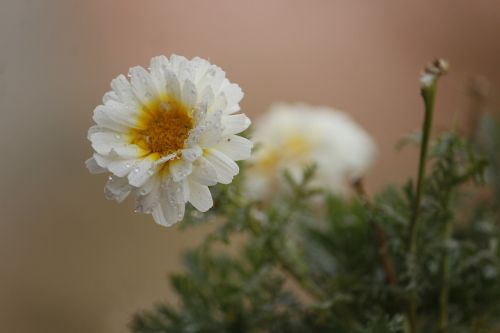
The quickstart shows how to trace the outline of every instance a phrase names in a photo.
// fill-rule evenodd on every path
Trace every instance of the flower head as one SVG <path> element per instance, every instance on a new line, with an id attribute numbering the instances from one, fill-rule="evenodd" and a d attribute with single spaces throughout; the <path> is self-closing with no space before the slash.
<path id="1" fill-rule="evenodd" d="M 105 187 L 106 197 L 121 202 L 131 193 L 136 196 L 136 212 L 151 213 L 157 223 L 168 226 L 182 220 L 187 201 L 200 211 L 207 211 L 213 204 L 209 186 L 219 183 L 229 184 L 239 171 L 236 161 L 246 159 L 250 156 L 252 144 L 249 140 L 237 135 L 249 127 L 250 121 L 243 113 L 236 114 L 240 109 L 239 103 L 243 96 L 240 87 L 227 79 L 222 69 L 200 58 L 189 59 L 174 55 L 169 58 L 162 56 L 152 58 L 149 71 L 141 67 L 134 67 L 129 70 L 130 83 L 123 74 L 111 81 L 111 90 L 104 95 L 102 105 L 95 107 L 93 119 L 97 125 L 90 127 L 88 137 L 95 152 L 85 164 L 92 173 L 108 172 L 112 173 Z"/>
<path id="2" fill-rule="evenodd" d="M 294 178 L 299 178 L 307 165 L 316 164 L 317 168 L 315 180 L 316 184 L 329 191 L 339 194 L 344 194 L 347 189 L 347 181 L 351 178 L 359 177 L 366 171 L 373 161 L 376 154 L 376 147 L 370 136 L 344 113 L 325 107 L 315 107 L 302 104 L 276 104 L 255 123 L 253 141 L 260 146 L 251 158 L 251 165 L 248 169 L 247 180 L 247 188 L 250 194 L 259 198 L 269 196 L 282 186 L 281 175 L 284 170 L 288 170 Z"/>

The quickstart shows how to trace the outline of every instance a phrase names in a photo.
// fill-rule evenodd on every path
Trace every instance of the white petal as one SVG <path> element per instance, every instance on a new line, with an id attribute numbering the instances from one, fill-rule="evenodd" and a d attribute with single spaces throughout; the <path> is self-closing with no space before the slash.
<path id="1" fill-rule="evenodd" d="M 161 204 L 159 204 L 153 208 L 152 215 L 155 222 L 160 225 L 168 227 L 176 223 L 176 221 L 168 221 L 165 217 L 163 213 L 163 209 Z"/>
<path id="2" fill-rule="evenodd" d="M 100 125 L 97 118 L 105 116 L 120 125 L 124 128 L 138 128 L 139 124 L 137 120 L 139 114 L 136 109 L 127 107 L 121 103 L 115 102 L 109 102 L 105 105 L 100 105 L 95 108 L 94 113 L 94 121 Z"/>
<path id="3" fill-rule="evenodd" d="M 186 187 L 183 181 L 179 182 L 175 182 L 167 179 L 162 185 L 160 190 L 161 192 L 161 198 L 160 205 L 163 215 L 165 225 L 169 226 L 181 220 L 184 216 L 186 197 L 185 193 Z"/>
<path id="4" fill-rule="evenodd" d="M 95 151 L 100 154 L 105 155 L 109 154 L 112 149 L 116 147 L 126 145 L 127 143 L 122 134 L 114 132 L 107 131 L 98 132 L 90 133 L 89 138 Z"/>
<path id="5" fill-rule="evenodd" d="M 222 133 L 223 129 L 222 127 L 221 120 L 222 112 L 216 112 L 211 114 L 205 121 L 202 132 L 199 139 L 199 146 L 203 148 L 207 148 L 212 146 L 218 143 L 222 138 Z"/>
<path id="6" fill-rule="evenodd" d="M 214 166 L 203 157 L 199 157 L 193 164 L 193 170 L 189 178 L 190 180 L 195 181 L 201 184 L 211 186 L 216 184 L 218 179 L 216 170 Z"/>
<path id="7" fill-rule="evenodd" d="M 211 86 L 206 86 L 203 90 L 200 95 L 200 103 L 206 105 L 207 107 L 212 105 L 214 101 L 215 97 L 212 88 L 211 90 Z"/>
<path id="8" fill-rule="evenodd" d="M 175 54 L 172 54 L 169 60 L 172 68 L 173 70 L 178 72 L 182 71 L 183 67 L 185 66 L 188 61 L 184 56 L 180 56 Z"/>
<path id="9" fill-rule="evenodd" d="M 111 101 L 120 102 L 120 100 L 117 94 L 113 91 L 109 91 L 104 94 L 103 99 L 102 99 L 104 104 Z"/>
<path id="10" fill-rule="evenodd" d="M 214 167 L 217 173 L 218 182 L 225 184 L 229 184 L 232 180 L 234 176 L 238 174 L 239 168 L 237 164 L 227 156 L 221 152 L 216 150 L 212 149 L 207 152 L 205 157 Z"/>
<path id="11" fill-rule="evenodd" d="M 215 99 L 210 108 L 211 113 L 212 112 L 216 112 L 218 111 L 223 112 L 226 110 L 227 106 L 227 101 L 226 97 L 224 93 L 221 93 L 215 97 Z"/>
<path id="12" fill-rule="evenodd" d="M 194 147 L 183 149 L 182 152 L 182 158 L 187 161 L 190 162 L 192 162 L 199 158 L 202 154 L 203 153 L 202 149 L 198 146 L 192 146 Z"/>
<path id="13" fill-rule="evenodd" d="M 225 112 L 227 114 L 232 114 L 240 111 L 241 109 L 239 105 L 240 104 L 237 104 L 227 108 Z"/>
<path id="14" fill-rule="evenodd" d="M 154 190 L 160 188 L 161 180 L 161 175 L 157 173 L 156 173 L 148 179 L 141 187 L 136 189 L 137 195 L 140 196 L 144 196 Z"/>
<path id="15" fill-rule="evenodd" d="M 199 146 L 203 148 L 208 148 L 213 146 L 220 142 L 222 138 L 222 128 L 220 127 L 207 127 L 202 133 L 199 139 Z"/>
<path id="16" fill-rule="evenodd" d="M 89 138 L 95 151 L 102 155 L 110 155 L 113 151 L 117 155 L 122 157 L 126 159 L 129 158 L 137 158 L 143 156 L 145 152 L 140 148 L 136 145 L 130 144 L 126 141 L 126 136 L 118 133 L 110 132 L 97 132 L 91 134 Z"/>
<path id="17" fill-rule="evenodd" d="M 223 81 L 224 81 L 225 77 L 225 73 L 222 69 L 215 65 L 211 65 L 207 70 L 204 75 L 200 78 L 197 85 L 203 87 L 209 85 L 215 94 L 218 94 Z"/>
<path id="18" fill-rule="evenodd" d="M 218 144 L 213 148 L 220 151 L 226 155 L 233 160 L 236 161 L 244 160 L 249 158 L 251 154 L 252 146 L 253 148 L 253 143 L 249 140 L 240 136 L 234 135 L 225 138 Z"/>
<path id="19" fill-rule="evenodd" d="M 105 197 L 110 200 L 115 200 L 120 203 L 129 195 L 132 189 L 126 177 L 123 178 L 111 176 L 105 186 Z"/>
<path id="20" fill-rule="evenodd" d="M 137 146 L 132 144 L 125 144 L 127 145 L 114 147 L 110 152 L 109 155 L 110 156 L 117 158 L 126 159 L 135 159 L 140 158 L 148 153 Z"/>
<path id="21" fill-rule="evenodd" d="M 165 226 L 171 226 L 179 221 L 178 217 L 179 205 L 177 204 L 172 204 L 167 202 L 162 199 L 159 204 L 158 206 L 161 210 L 163 219 L 164 220 L 159 223 Z"/>
<path id="22" fill-rule="evenodd" d="M 207 104 L 203 103 L 198 103 L 198 105 L 193 108 L 193 117 L 195 121 L 195 124 L 198 125 L 203 123 L 206 117 L 208 109 Z"/>
<path id="23" fill-rule="evenodd" d="M 189 198 L 189 189 L 188 180 L 186 179 L 181 182 L 182 189 L 183 201 L 184 205 L 185 204 L 188 202 Z"/>
<path id="24" fill-rule="evenodd" d="M 250 126 L 251 122 L 247 116 L 243 114 L 238 114 L 234 115 L 226 115 L 222 117 L 221 122 L 222 120 L 222 125 L 224 129 L 222 135 L 225 136 L 233 134 L 238 134 L 245 130 Z"/>
<path id="25" fill-rule="evenodd" d="M 213 202 L 211 194 L 208 186 L 202 185 L 196 182 L 190 181 L 189 186 L 190 193 L 189 202 L 198 210 L 202 212 L 206 212 L 213 206 Z"/>
<path id="26" fill-rule="evenodd" d="M 137 105 L 137 99 L 127 78 L 123 75 L 119 75 L 117 78 L 113 79 L 111 83 L 111 87 L 118 97 L 120 101 L 124 103 L 124 104 Z"/>
<path id="27" fill-rule="evenodd" d="M 192 68 L 194 72 L 194 82 L 198 82 L 201 77 L 205 74 L 207 70 L 210 67 L 210 63 L 206 60 L 198 57 L 194 57 L 190 62 Z"/>
<path id="28" fill-rule="evenodd" d="M 107 169 L 111 172 L 118 177 L 125 177 L 131 170 L 134 167 L 138 160 L 134 159 L 128 160 L 127 159 L 115 158 L 108 156 L 103 156 L 99 154 L 94 154 L 94 158 L 97 164 L 102 167 Z"/>
<path id="29" fill-rule="evenodd" d="M 165 89 L 166 84 L 164 71 L 169 65 L 169 61 L 165 56 L 161 55 L 162 56 L 153 57 L 150 62 L 150 66 L 151 76 L 156 88 L 159 93 L 163 93 Z"/>
<path id="30" fill-rule="evenodd" d="M 232 113 L 236 112 L 240 110 L 239 103 L 243 97 L 244 95 L 241 89 L 238 85 L 233 83 L 228 83 L 230 84 L 225 85 L 223 89 L 223 91 L 227 99 L 227 113 Z"/>
<path id="31" fill-rule="evenodd" d="M 182 180 L 188 176 L 192 171 L 192 163 L 181 159 L 179 160 L 175 160 L 170 162 L 169 169 L 174 181 L 178 182 Z"/>
<path id="32" fill-rule="evenodd" d="M 183 219 L 185 210 L 185 204 L 173 204 L 166 201 L 162 198 L 159 204 L 155 206 L 153 210 L 152 215 L 156 223 L 164 226 L 169 227 L 173 225 Z"/>
<path id="33" fill-rule="evenodd" d="M 192 81 L 188 80 L 186 80 L 183 85 L 182 92 L 182 100 L 184 104 L 188 109 L 192 109 L 196 104 L 197 100 L 197 91 L 196 87 Z"/>
<path id="34" fill-rule="evenodd" d="M 155 172 L 155 166 L 153 158 L 147 157 L 138 162 L 132 170 L 128 175 L 128 179 L 131 185 L 137 187 L 141 187 Z"/>
<path id="35" fill-rule="evenodd" d="M 170 70 L 166 69 L 168 70 L 165 70 L 165 74 L 166 87 L 168 94 L 172 96 L 174 98 L 179 98 L 181 97 L 180 88 L 180 84 L 178 79 L 175 73 Z"/>
<path id="36" fill-rule="evenodd" d="M 146 104 L 153 99 L 153 97 L 158 95 L 150 75 L 145 69 L 140 66 L 137 66 L 130 68 L 129 73 L 131 80 L 132 89 L 139 100 L 144 104 Z"/>
<path id="37" fill-rule="evenodd" d="M 120 123 L 113 119 L 102 109 L 104 107 L 101 105 L 94 110 L 93 119 L 100 127 L 104 128 L 120 133 L 127 131 L 128 127 Z"/>
<path id="38" fill-rule="evenodd" d="M 159 205 L 160 199 L 160 184 L 159 186 L 160 180 L 156 177 L 151 177 L 148 181 L 138 192 L 139 194 L 137 198 L 135 210 L 138 213 L 143 213 L 148 214 L 153 212 L 155 208 Z"/>
<path id="39" fill-rule="evenodd" d="M 180 83 L 181 82 L 189 81 L 194 82 L 195 80 L 196 66 L 190 61 L 184 63 L 184 64 L 180 66 L 178 72 L 177 72 Z"/>
<path id="40" fill-rule="evenodd" d="M 173 204 L 168 202 L 162 201 L 160 204 L 164 216 L 167 222 L 166 226 L 170 226 L 176 223 L 182 219 L 184 214 L 184 209 L 185 205 L 183 204 Z"/>
<path id="41" fill-rule="evenodd" d="M 90 140 L 90 138 L 94 133 L 103 132 L 109 132 L 109 130 L 101 126 L 95 125 L 94 125 L 89 128 L 87 135 L 88 140 Z"/>
<path id="42" fill-rule="evenodd" d="M 93 156 L 92 158 L 87 159 L 85 162 L 85 164 L 90 173 L 95 174 L 97 174 L 107 172 L 107 169 L 97 164 L 97 163 Z"/>
<path id="43" fill-rule="evenodd" d="M 173 204 L 185 204 L 188 196 L 184 193 L 188 188 L 185 183 L 185 181 L 181 181 L 177 182 L 170 178 L 165 180 L 164 180 L 161 187 L 163 196 L 168 199 L 167 201 Z"/>

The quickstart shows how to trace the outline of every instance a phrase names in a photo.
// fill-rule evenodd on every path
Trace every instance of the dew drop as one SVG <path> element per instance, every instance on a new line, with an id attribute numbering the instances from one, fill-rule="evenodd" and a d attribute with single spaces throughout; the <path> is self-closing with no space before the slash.
<path id="1" fill-rule="evenodd" d="M 140 169 L 137 167 L 136 166 L 133 170 L 133 172 L 137 174 L 138 172 L 139 174 Z"/>
<path id="2" fill-rule="evenodd" d="M 121 135 L 119 134 L 115 134 L 115 138 L 118 140 L 121 139 Z"/>

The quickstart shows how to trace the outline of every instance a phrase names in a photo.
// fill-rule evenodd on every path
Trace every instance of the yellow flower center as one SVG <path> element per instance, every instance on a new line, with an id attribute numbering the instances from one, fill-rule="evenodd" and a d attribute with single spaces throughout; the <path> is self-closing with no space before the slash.
<path id="1" fill-rule="evenodd" d="M 157 154 L 159 158 L 176 152 L 184 147 L 184 143 L 194 125 L 190 110 L 180 103 L 170 98 L 166 97 L 151 102 L 142 107 L 139 119 L 139 129 L 132 129 L 129 135 L 132 143 L 137 145 L 151 154 Z"/>
<path id="2" fill-rule="evenodd" d="M 263 173 L 267 173 L 274 172 L 283 167 L 289 164 L 303 164 L 310 163 L 310 153 L 312 149 L 312 145 L 306 137 L 298 134 L 294 134 L 285 138 L 278 147 L 269 148 L 264 145 L 257 154 L 255 167 Z"/>

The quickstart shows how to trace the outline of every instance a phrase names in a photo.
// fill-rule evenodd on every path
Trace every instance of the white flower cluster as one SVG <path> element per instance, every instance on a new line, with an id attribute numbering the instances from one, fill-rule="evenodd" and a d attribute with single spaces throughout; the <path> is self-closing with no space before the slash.
<path id="1" fill-rule="evenodd" d="M 93 119 L 96 124 L 89 129 L 88 137 L 95 152 L 85 164 L 92 173 L 111 172 L 105 187 L 106 197 L 121 202 L 132 193 L 136 198 L 136 212 L 151 214 L 158 224 L 169 226 L 183 219 L 187 202 L 203 213 L 214 204 L 208 187 L 219 183 L 228 184 L 240 171 L 235 161 L 249 159 L 253 146 L 252 142 L 238 135 L 249 127 L 250 119 L 240 112 L 239 103 L 243 96 L 241 89 L 226 78 L 223 70 L 200 58 L 189 59 L 174 55 L 169 58 L 162 56 L 152 58 L 149 70 L 136 66 L 129 70 L 130 82 L 123 74 L 111 81 L 111 90 L 104 95 L 102 105 L 95 107 Z M 361 176 L 371 164 L 376 154 L 376 147 L 369 135 L 345 114 L 326 107 L 315 107 L 299 104 L 293 105 L 277 104 L 259 120 L 255 127 L 254 140 L 260 147 L 251 160 L 246 184 L 249 195 L 262 198 L 271 195 L 282 186 L 282 172 L 286 169 L 295 177 L 300 177 L 304 166 L 317 164 L 316 183 L 322 187 L 339 194 L 344 194 L 348 178 Z"/>
<path id="2" fill-rule="evenodd" d="M 348 181 L 364 174 L 372 163 L 376 155 L 376 146 L 370 136 L 358 125 L 345 114 L 327 107 L 315 107 L 302 104 L 276 104 L 255 123 L 254 128 L 253 140 L 258 146 L 250 161 L 246 183 L 248 191 L 254 198 L 266 198 L 272 195 L 283 186 L 282 172 L 287 169 L 296 180 L 300 180 L 304 167 L 315 163 L 317 168 L 315 184 L 334 193 L 342 195 L 346 193 Z"/>
<path id="3" fill-rule="evenodd" d="M 169 226 L 183 219 L 186 203 L 190 202 L 199 211 L 207 211 L 213 204 L 209 186 L 221 183 L 228 184 L 239 171 L 236 161 L 246 159 L 250 156 L 252 144 L 249 140 L 237 135 L 249 127 L 251 121 L 243 114 L 236 114 L 240 109 L 239 103 L 243 96 L 240 87 L 227 79 L 223 70 L 200 58 L 189 59 L 174 55 L 169 58 L 162 56 L 152 58 L 149 71 L 141 67 L 132 67 L 129 72 L 130 81 L 122 74 L 111 82 L 112 90 L 104 95 L 103 104 L 96 107 L 93 118 L 96 125 L 90 128 L 88 135 L 95 153 L 86 163 L 89 170 L 94 173 L 107 172 L 112 173 L 105 187 L 105 193 L 108 198 L 121 202 L 131 193 L 137 197 L 136 212 L 151 213 L 157 223 Z"/>

